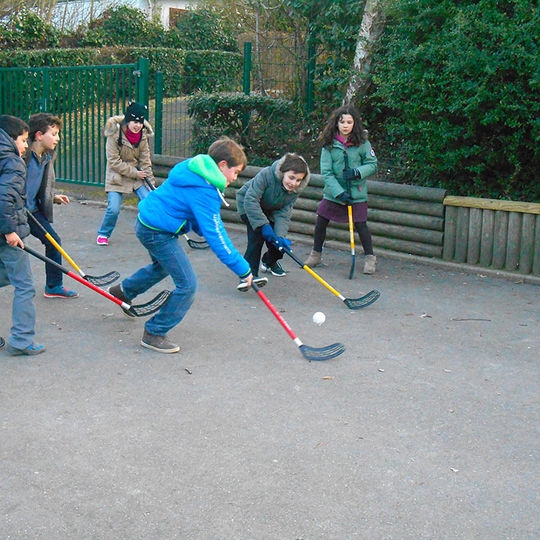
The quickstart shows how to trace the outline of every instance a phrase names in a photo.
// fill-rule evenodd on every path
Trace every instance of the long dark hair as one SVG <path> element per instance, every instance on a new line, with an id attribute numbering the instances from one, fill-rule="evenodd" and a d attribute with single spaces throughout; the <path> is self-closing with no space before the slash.
<path id="1" fill-rule="evenodd" d="M 335 109 L 331 114 L 326 125 L 320 135 L 321 147 L 331 146 L 338 130 L 338 123 L 341 117 L 346 114 L 351 115 L 354 121 L 353 129 L 348 139 L 352 145 L 359 146 L 362 141 L 362 134 L 364 129 L 359 112 L 353 105 L 349 104 Z"/>

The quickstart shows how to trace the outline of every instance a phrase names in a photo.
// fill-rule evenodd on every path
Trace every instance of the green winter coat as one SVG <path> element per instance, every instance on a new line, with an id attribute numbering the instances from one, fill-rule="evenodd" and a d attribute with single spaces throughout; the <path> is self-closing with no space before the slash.
<path id="1" fill-rule="evenodd" d="M 347 190 L 347 184 L 343 177 L 343 171 L 345 167 L 345 161 L 344 154 L 346 151 L 348 158 L 348 164 L 350 168 L 358 168 L 361 174 L 361 178 L 356 178 L 351 181 L 351 195 L 354 203 L 367 201 L 368 195 L 367 183 L 366 179 L 377 171 L 377 159 L 369 141 L 365 140 L 360 146 L 350 146 L 345 149 L 342 143 L 334 139 L 332 147 L 323 147 L 320 160 L 320 170 L 324 180 L 323 198 L 339 204 L 345 204 L 336 197 Z"/>

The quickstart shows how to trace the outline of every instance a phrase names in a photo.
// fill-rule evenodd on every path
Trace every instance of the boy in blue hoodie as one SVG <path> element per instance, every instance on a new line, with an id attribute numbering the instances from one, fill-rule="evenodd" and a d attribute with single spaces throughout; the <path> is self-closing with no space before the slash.
<path id="1" fill-rule="evenodd" d="M 189 260 L 177 237 L 191 230 L 204 237 L 220 261 L 250 286 L 253 278 L 249 264 L 234 247 L 227 234 L 220 216 L 220 210 L 224 189 L 234 181 L 247 164 L 245 153 L 241 147 L 231 139 L 223 137 L 213 143 L 206 154 L 201 154 L 177 164 L 170 172 L 166 181 L 139 203 L 139 213 L 135 229 L 137 237 L 149 252 L 152 263 L 140 269 L 120 284 L 110 288 L 110 293 L 128 303 L 170 274 L 176 286 L 169 299 L 155 315 L 145 323 L 144 333 L 141 342 L 141 346 L 163 353 L 174 353 L 179 351 L 179 346 L 167 340 L 167 332 L 181 322 L 193 303 L 197 286 L 197 279 Z"/>

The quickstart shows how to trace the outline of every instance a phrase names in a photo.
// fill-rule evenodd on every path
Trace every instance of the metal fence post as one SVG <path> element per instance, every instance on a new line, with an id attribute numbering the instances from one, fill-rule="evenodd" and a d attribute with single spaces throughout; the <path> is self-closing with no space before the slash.
<path id="1" fill-rule="evenodd" d="M 252 54 L 252 46 L 251 42 L 244 42 L 244 55 L 243 78 L 243 93 L 249 96 L 251 92 L 251 76 Z M 246 133 L 249 125 L 249 121 L 250 115 L 248 111 L 244 112 L 242 121 L 243 127 L 243 132 Z"/>
<path id="2" fill-rule="evenodd" d="M 149 60 L 145 58 L 139 58 L 137 65 L 138 76 L 138 80 L 136 86 L 136 102 L 148 105 L 149 97 Z"/>
<path id="3" fill-rule="evenodd" d="M 155 103 L 154 130 L 155 130 L 154 149 L 154 153 L 158 154 L 162 154 L 162 136 L 163 102 L 163 72 L 157 72 L 156 75 Z"/>

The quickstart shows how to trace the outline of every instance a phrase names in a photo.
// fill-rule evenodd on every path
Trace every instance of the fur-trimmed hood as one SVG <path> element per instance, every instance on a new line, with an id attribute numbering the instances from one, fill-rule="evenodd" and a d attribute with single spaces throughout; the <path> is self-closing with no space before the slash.
<path id="1" fill-rule="evenodd" d="M 104 133 L 105 137 L 108 137 L 119 134 L 121 124 L 125 117 L 124 115 L 116 115 L 109 118 L 106 122 L 104 129 Z M 153 128 L 146 119 L 144 122 L 144 127 L 146 130 L 146 136 L 153 136 L 154 134 Z"/>

